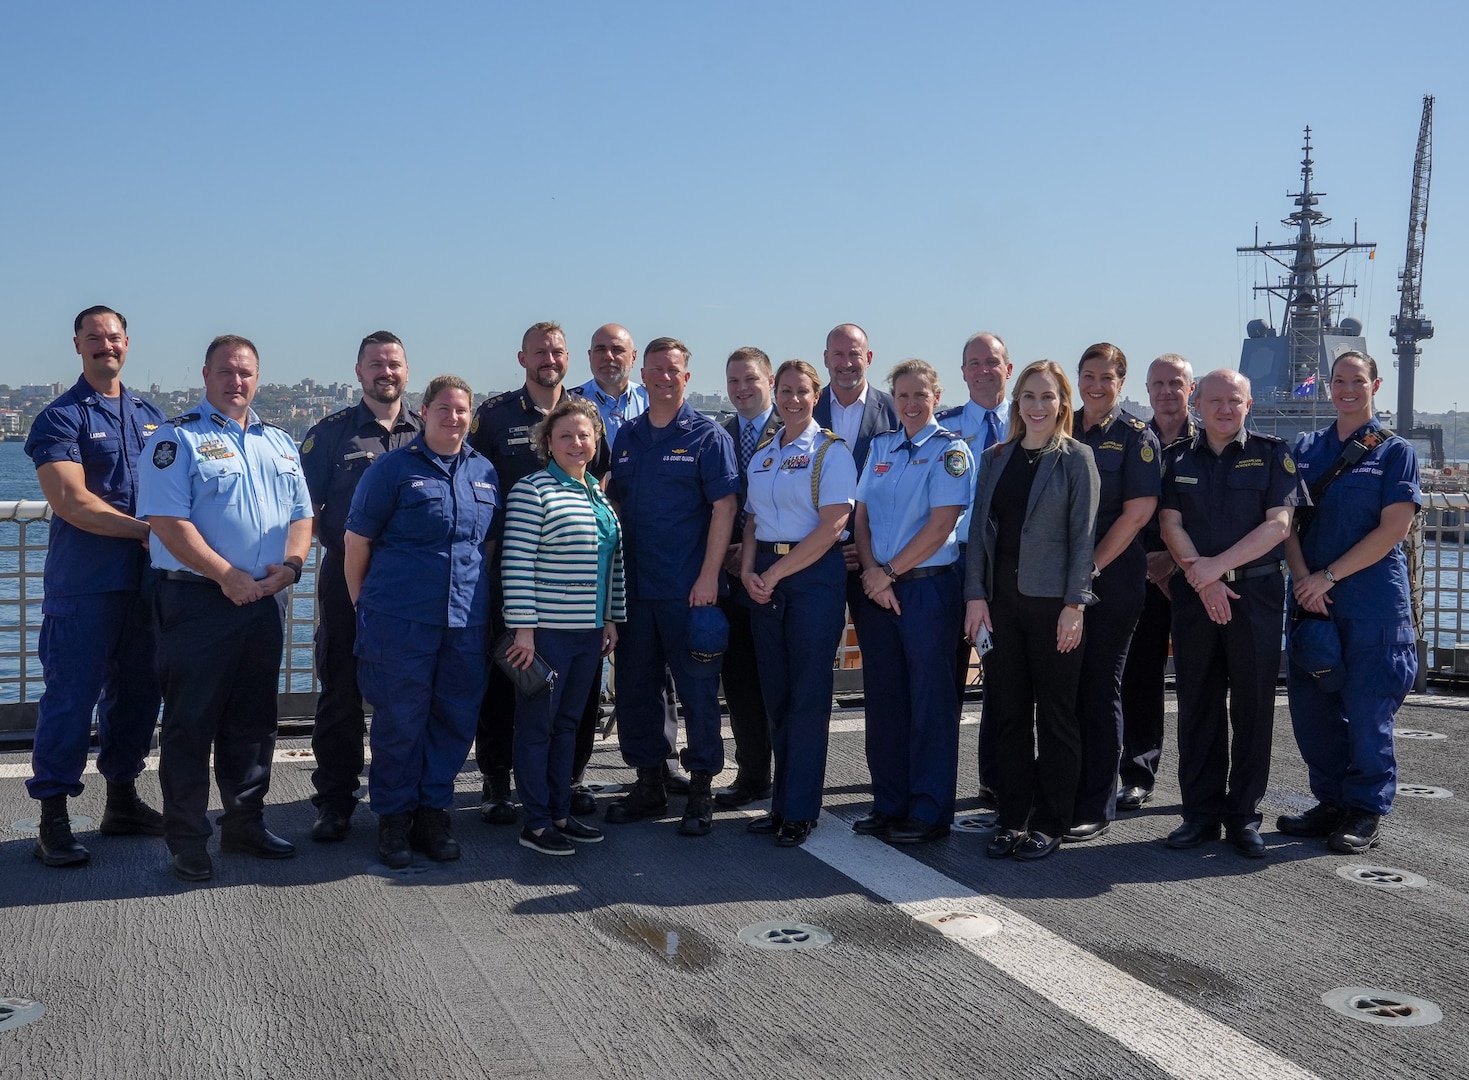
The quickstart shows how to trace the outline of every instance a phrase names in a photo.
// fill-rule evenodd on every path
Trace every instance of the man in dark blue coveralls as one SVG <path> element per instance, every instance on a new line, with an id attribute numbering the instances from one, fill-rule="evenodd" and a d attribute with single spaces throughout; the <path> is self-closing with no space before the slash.
<path id="1" fill-rule="evenodd" d="M 35 420 L 25 446 L 53 512 L 44 575 L 43 621 L 37 647 L 47 685 L 38 707 L 29 793 L 42 804 L 36 856 L 49 866 L 81 865 L 91 854 L 72 835 L 66 799 L 81 795 L 94 707 L 97 712 L 99 741 L 98 770 L 107 782 L 107 802 L 98 830 L 104 833 L 162 835 L 161 815 L 141 802 L 134 787 L 152 738 L 160 700 L 155 671 L 151 608 L 153 575 L 147 560 L 148 525 L 136 518 L 137 462 L 145 439 L 166 419 L 156 405 L 123 387 L 121 372 L 128 352 L 127 321 L 113 309 L 97 306 L 76 316 L 73 342 L 84 369 L 76 385 L 45 408 Z"/>
<path id="2" fill-rule="evenodd" d="M 1162 537 L 1179 568 L 1172 581 L 1173 633 L 1179 715 L 1179 768 L 1184 822 L 1166 838 L 1169 848 L 1190 848 L 1217 837 L 1221 823 L 1239 854 L 1260 858 L 1267 850 L 1258 832 L 1258 804 L 1268 784 L 1276 677 L 1278 673 L 1284 608 L 1283 543 L 1290 529 L 1295 506 L 1304 502 L 1304 487 L 1282 439 L 1244 429 L 1251 402 L 1249 380 L 1236 371 L 1221 368 L 1198 380 L 1198 407 L 1203 429 L 1192 441 L 1176 443 L 1167 451 L 1159 520 Z"/>
<path id="3" fill-rule="evenodd" d="M 624 760 L 638 772 L 633 790 L 607 808 L 606 820 L 614 825 L 664 813 L 668 803 L 662 767 L 671 750 L 665 731 L 662 695 L 665 667 L 670 670 L 685 713 L 688 742 L 682 761 L 690 773 L 688 800 L 680 827 L 682 835 L 707 835 L 712 825 L 711 779 L 724 765 L 718 697 L 720 657 L 695 657 L 690 650 L 690 610 L 715 606 L 726 587 L 723 565 L 736 515 L 739 480 L 733 441 L 723 428 L 684 403 L 690 350 L 677 339 L 662 337 L 647 344 L 642 375 L 650 403 L 647 411 L 622 427 L 614 447 L 609 494 L 617 505 L 624 532 L 629 616 L 617 644 L 618 718 Z"/>
<path id="4" fill-rule="evenodd" d="M 345 520 L 360 479 L 377 458 L 412 441 L 423 425 L 418 414 L 407 408 L 402 399 L 410 373 L 402 340 L 389 331 L 378 331 L 361 340 L 354 371 L 363 390 L 360 403 L 329 415 L 309 430 L 301 448 L 302 466 L 316 513 L 314 520 L 322 551 L 316 574 L 318 624 L 315 645 L 317 674 L 321 684 L 314 720 L 312 747 L 317 764 L 312 779 L 316 792 L 311 799 L 319 812 L 311 836 L 318 842 L 342 841 L 348 834 L 364 762 L 365 722 L 355 656 L 356 613 L 348 595 L 343 570 Z"/>
<path id="5" fill-rule="evenodd" d="M 498 476 L 502 500 L 507 500 L 512 486 L 544 466 L 533 446 L 529 431 L 569 392 L 562 384 L 570 362 L 563 330 L 556 322 L 538 322 L 525 331 L 517 358 L 527 375 L 523 386 L 488 398 L 476 412 L 467 445 L 490 460 Z M 518 816 L 511 798 L 515 696 L 513 685 L 497 666 L 491 665 L 488 683 L 481 706 L 474 747 L 475 759 L 483 777 L 481 816 L 488 824 L 513 824 Z M 498 547 L 504 526 L 503 518 L 497 515 L 494 526 L 491 596 L 491 643 L 504 631 Z M 578 734 L 576 772 L 584 768 L 591 751 L 597 704 L 589 699 Z M 595 812 L 595 798 L 584 788 L 573 791 L 571 813 L 579 817 Z M 589 470 L 598 479 L 607 472 L 607 449 L 604 440 Z"/>

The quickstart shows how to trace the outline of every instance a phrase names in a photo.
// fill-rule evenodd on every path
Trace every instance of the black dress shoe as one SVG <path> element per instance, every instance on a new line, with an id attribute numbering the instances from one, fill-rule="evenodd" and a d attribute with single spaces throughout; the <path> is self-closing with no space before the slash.
<path id="1" fill-rule="evenodd" d="M 992 858 L 1003 858 L 1011 856 L 1026 838 L 1025 832 L 1018 830 L 1000 830 L 987 843 L 985 849 L 986 856 Z"/>
<path id="2" fill-rule="evenodd" d="M 1254 824 L 1232 827 L 1227 830 L 1227 839 L 1235 848 L 1238 853 L 1244 856 L 1254 858 L 1263 857 L 1266 853 L 1266 845 L 1257 828 Z"/>
<path id="3" fill-rule="evenodd" d="M 311 839 L 316 842 L 340 842 L 346 839 L 351 830 L 350 818 L 356 803 L 345 806 L 333 803 L 325 803 L 320 807 L 317 818 L 311 829 Z"/>
<path id="4" fill-rule="evenodd" d="M 1349 810 L 1339 828 L 1331 834 L 1328 844 L 1329 850 L 1341 854 L 1363 854 L 1380 844 L 1380 816 L 1366 811 Z"/>
<path id="5" fill-rule="evenodd" d="M 424 853 L 430 860 L 438 862 L 454 861 L 461 857 L 460 845 L 452 838 L 450 816 L 447 809 L 420 806 L 414 811 L 413 820 L 408 836 L 410 849 Z"/>
<path id="6" fill-rule="evenodd" d="M 930 823 L 916 818 L 909 818 L 891 826 L 884 837 L 888 842 L 898 844 L 917 844 L 930 842 L 948 836 L 950 832 L 950 825 Z"/>
<path id="7" fill-rule="evenodd" d="M 1052 837 L 1040 832 L 1033 831 L 1028 833 L 1015 849 L 1014 854 L 1017 859 L 1032 861 L 1044 858 L 1053 853 L 1060 845 L 1061 841 L 1060 837 Z"/>
<path id="8" fill-rule="evenodd" d="M 1153 798 L 1153 789 L 1140 786 L 1129 786 L 1121 791 L 1116 798 L 1116 809 L 1123 811 L 1136 811 Z"/>
<path id="9" fill-rule="evenodd" d="M 570 816 L 562 822 L 553 823 L 555 828 L 562 836 L 575 843 L 599 843 L 604 839 L 604 835 L 600 829 L 581 821 L 574 816 Z"/>
<path id="10" fill-rule="evenodd" d="M 597 806 L 594 795 L 585 784 L 577 784 L 572 786 L 569 810 L 572 817 L 595 817 Z"/>
<path id="11" fill-rule="evenodd" d="M 783 815 L 772 813 L 767 813 L 759 816 L 749 821 L 746 826 L 747 832 L 759 835 L 775 834 L 780 831 L 784 823 Z"/>
<path id="12" fill-rule="evenodd" d="M 263 859 L 282 859 L 292 857 L 295 853 L 295 845 L 269 832 L 260 822 L 253 825 L 221 831 L 221 849 L 228 853 L 244 854 Z"/>
<path id="13" fill-rule="evenodd" d="M 1167 835 L 1165 842 L 1166 847 L 1177 849 L 1189 849 L 1218 838 L 1220 834 L 1220 827 L 1217 823 L 1208 824 L 1186 821 Z"/>
<path id="14" fill-rule="evenodd" d="M 1089 841 L 1105 834 L 1110 829 L 1110 822 L 1105 821 L 1078 824 L 1066 832 L 1061 839 L 1063 843 L 1077 843 Z"/>
<path id="15" fill-rule="evenodd" d="M 874 810 L 853 822 L 852 829 L 859 834 L 881 836 L 885 835 L 891 827 L 899 823 L 900 819 L 897 816 Z"/>
<path id="16" fill-rule="evenodd" d="M 1296 837 L 1330 837 L 1342 825 L 1347 814 L 1346 808 L 1331 803 L 1321 802 L 1300 814 L 1284 815 L 1277 818 L 1276 827 L 1279 832 Z"/>
<path id="17" fill-rule="evenodd" d="M 717 806 L 725 808 L 737 808 L 771 797 L 772 787 L 769 779 L 763 782 L 753 781 L 737 776 L 735 781 L 730 787 L 723 789 L 714 795 L 714 801 Z"/>
<path id="18" fill-rule="evenodd" d="M 196 882 L 209 880 L 212 876 L 212 862 L 206 850 L 176 853 L 172 858 L 170 870 L 175 877 L 187 882 Z"/>
<path id="19" fill-rule="evenodd" d="M 802 845 L 818 823 L 811 821 L 797 821 L 787 820 L 782 825 L 776 839 L 776 845 L 783 847 L 793 847 Z"/>
<path id="20" fill-rule="evenodd" d="M 518 815 L 511 797 L 510 773 L 497 771 L 486 775 L 483 785 L 480 810 L 481 818 L 486 824 L 503 825 L 517 823 Z"/>

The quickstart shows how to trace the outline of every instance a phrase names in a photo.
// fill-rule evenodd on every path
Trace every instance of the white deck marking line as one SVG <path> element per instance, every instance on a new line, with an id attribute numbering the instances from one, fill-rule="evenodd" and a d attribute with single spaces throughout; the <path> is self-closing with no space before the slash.
<path id="1" fill-rule="evenodd" d="M 931 912 L 972 911 L 1000 921 L 1003 930 L 992 937 L 971 940 L 949 938 L 957 946 L 970 951 L 1045 999 L 1181 1080 L 1211 1080 L 1223 1076 L 1269 1076 L 1274 1080 L 1321 1080 L 1317 1076 L 1204 1013 L 1124 973 L 1017 912 L 966 887 L 880 841 L 853 833 L 848 823 L 824 811 L 821 828 L 810 835 L 804 849 L 860 885 L 914 917 Z"/>

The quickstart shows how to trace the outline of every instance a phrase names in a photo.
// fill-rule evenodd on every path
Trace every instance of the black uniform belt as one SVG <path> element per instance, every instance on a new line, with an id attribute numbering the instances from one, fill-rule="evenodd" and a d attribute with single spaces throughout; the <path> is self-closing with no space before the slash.
<path id="1" fill-rule="evenodd" d="M 1282 568 L 1280 561 L 1239 568 L 1225 572 L 1220 579 L 1225 582 L 1231 582 L 1266 576 L 1273 574 L 1280 574 Z"/>
<path id="2" fill-rule="evenodd" d="M 948 573 L 954 570 L 954 563 L 938 566 L 918 567 L 898 575 L 894 580 L 895 583 L 905 583 L 943 574 Z"/>
<path id="3" fill-rule="evenodd" d="M 168 570 L 161 572 L 166 580 L 212 585 L 217 584 L 211 579 L 189 570 Z"/>
<path id="4" fill-rule="evenodd" d="M 756 546 L 757 553 L 764 554 L 784 555 L 788 554 L 796 547 L 798 542 L 779 542 L 757 541 Z"/>

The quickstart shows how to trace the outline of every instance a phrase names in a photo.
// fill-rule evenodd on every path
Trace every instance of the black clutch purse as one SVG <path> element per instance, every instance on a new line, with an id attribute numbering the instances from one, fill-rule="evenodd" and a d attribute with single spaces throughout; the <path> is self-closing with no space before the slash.
<path id="1" fill-rule="evenodd" d="M 509 629 L 496 641 L 491 654 L 494 662 L 510 681 L 518 694 L 528 698 L 533 698 L 552 689 L 558 674 L 537 652 L 530 666 L 524 669 L 516 667 L 507 657 L 508 650 L 515 643 L 515 631 Z"/>

